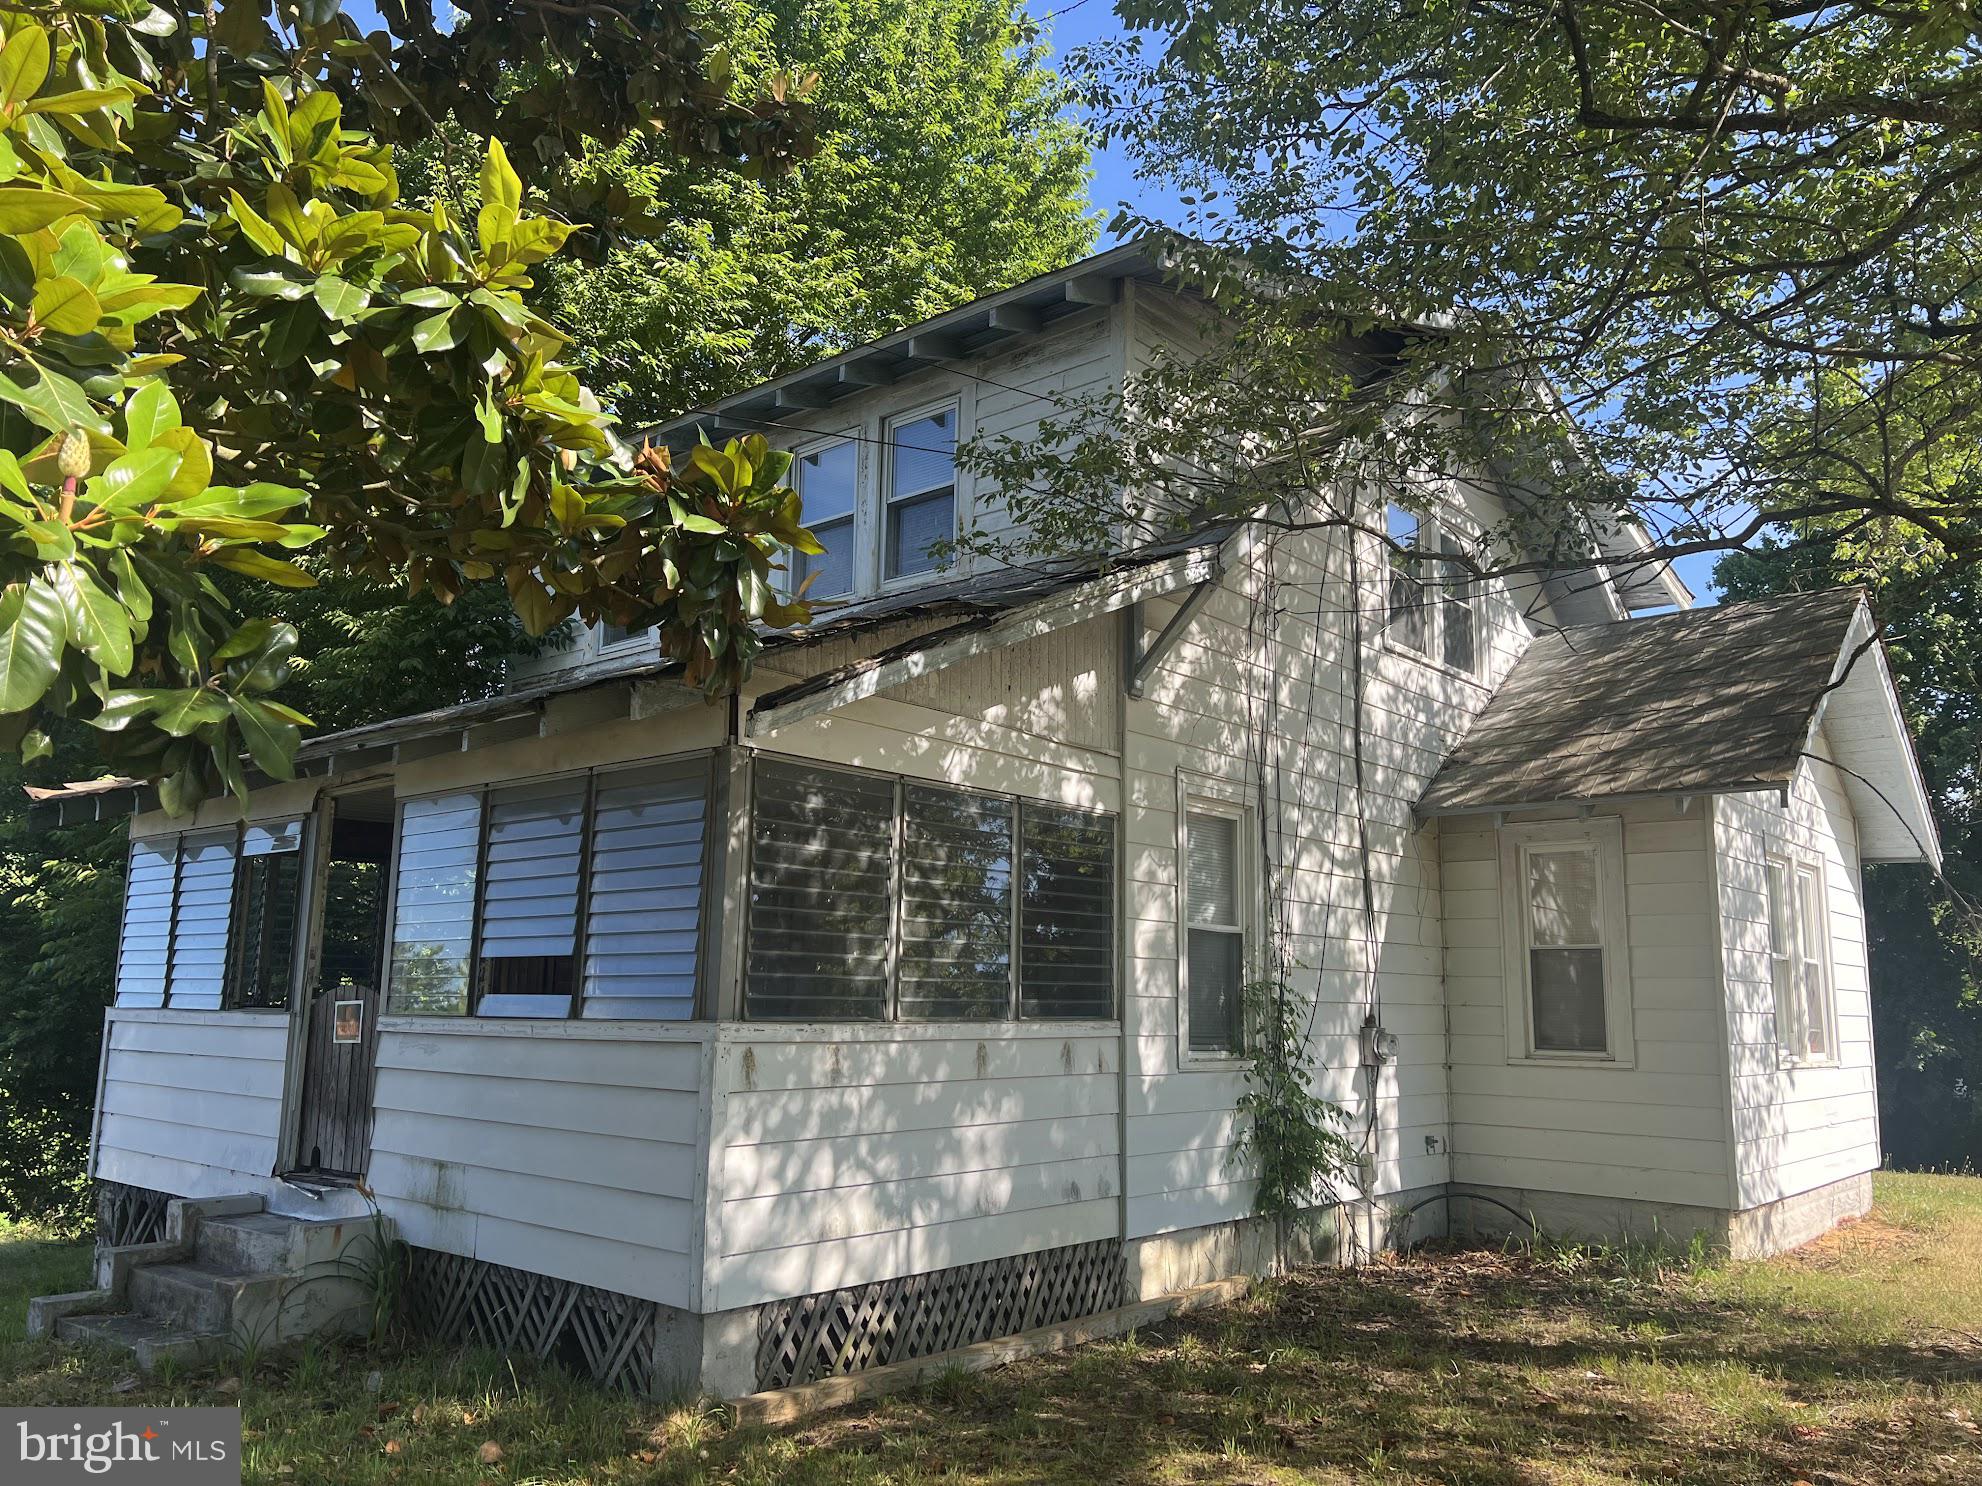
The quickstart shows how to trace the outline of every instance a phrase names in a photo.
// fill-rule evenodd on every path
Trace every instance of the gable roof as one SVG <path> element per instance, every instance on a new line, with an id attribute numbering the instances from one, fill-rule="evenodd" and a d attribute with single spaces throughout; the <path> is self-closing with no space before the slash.
<path id="1" fill-rule="evenodd" d="M 1628 798 L 1787 789 L 1823 724 L 1859 825 L 1864 860 L 1925 860 L 1938 864 L 1939 848 L 1928 799 L 1863 592 L 1851 587 L 1568 628 L 1536 637 L 1427 788 L 1417 807 L 1420 818 Z"/>

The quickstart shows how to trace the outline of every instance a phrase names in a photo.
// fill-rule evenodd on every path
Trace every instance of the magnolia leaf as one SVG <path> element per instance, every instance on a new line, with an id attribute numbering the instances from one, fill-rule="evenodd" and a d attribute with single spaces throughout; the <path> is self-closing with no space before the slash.
<path id="1" fill-rule="evenodd" d="M 314 287 L 314 297 L 326 317 L 339 322 L 348 321 L 369 305 L 371 296 L 368 291 L 337 276 L 327 274 L 318 278 Z"/>
<path id="2" fill-rule="evenodd" d="M 298 300 L 311 291 L 311 284 L 283 270 L 271 269 L 235 269 L 230 276 L 230 283 L 245 294 L 257 297 Z"/>
<path id="3" fill-rule="evenodd" d="M 230 190 L 230 209 L 229 214 L 252 244 L 271 256 L 284 256 L 287 245 L 281 233 L 243 198 L 238 190 Z"/>
<path id="4" fill-rule="evenodd" d="M 265 773 L 277 780 L 292 780 L 295 776 L 295 754 L 300 742 L 300 732 L 296 725 L 271 712 L 264 704 L 255 699 L 235 697 L 231 703 L 234 716 L 253 762 Z"/>
<path id="5" fill-rule="evenodd" d="M 126 446 L 133 451 L 148 448 L 162 433 L 182 427 L 182 418 L 179 406 L 168 385 L 161 381 L 151 381 L 137 388 L 132 394 L 125 407 Z"/>
<path id="6" fill-rule="evenodd" d="M 194 430 L 180 425 L 154 435 L 154 447 L 172 450 L 180 456 L 179 465 L 165 488 L 163 499 L 174 500 L 198 495 L 208 488 L 213 474 L 213 461 L 209 448 Z"/>
<path id="7" fill-rule="evenodd" d="M 74 277 L 62 276 L 37 285 L 31 308 L 35 321 L 45 327 L 67 335 L 81 335 L 93 330 L 101 317 L 101 307 L 93 291 Z"/>
<path id="8" fill-rule="evenodd" d="M 24 236 L 49 226 L 67 216 L 86 211 L 85 203 L 74 195 L 48 188 L 7 185 L 0 187 L 0 232 L 12 236 Z"/>
<path id="9" fill-rule="evenodd" d="M 128 88 L 80 89 L 35 98 L 26 105 L 25 111 L 29 113 L 59 113 L 78 114 L 133 101 L 135 96 Z"/>
<path id="10" fill-rule="evenodd" d="M 59 434 L 78 428 L 90 433 L 110 434 L 110 427 L 78 383 L 42 366 L 39 380 L 31 387 L 22 387 L 7 376 L 0 373 L 0 399 L 20 407 L 38 426 Z"/>
<path id="11" fill-rule="evenodd" d="M 115 548 L 109 554 L 108 563 L 116 581 L 119 599 L 140 625 L 148 624 L 154 611 L 152 595 L 139 574 L 128 552 L 121 548 Z"/>
<path id="12" fill-rule="evenodd" d="M 54 586 L 66 611 L 71 639 L 103 670 L 116 677 L 129 672 L 133 658 L 132 631 L 129 615 L 117 598 L 99 585 L 92 571 L 79 562 L 57 564 L 51 571 Z"/>
<path id="13" fill-rule="evenodd" d="M 13 110 L 33 96 L 47 79 L 51 61 L 51 43 L 47 31 L 31 20 L 26 20 L 8 39 L 4 48 L 0 50 L 0 106 Z"/>
<path id="14" fill-rule="evenodd" d="M 205 786 L 196 767 L 189 762 L 159 780 L 158 789 L 161 807 L 168 815 L 180 817 L 190 816 L 206 796 Z"/>
<path id="15" fill-rule="evenodd" d="M 516 224 L 521 205 L 522 183 L 509 162 L 501 141 L 491 136 L 480 178 L 482 203 L 477 220 L 477 233 L 485 252 L 508 243 Z"/>
<path id="16" fill-rule="evenodd" d="M 299 589 L 317 587 L 317 579 L 310 573 L 290 562 L 270 557 L 251 548 L 224 548 L 210 554 L 209 560 L 224 568 L 286 588 Z"/>
<path id="17" fill-rule="evenodd" d="M 153 709 L 160 729 L 175 737 L 188 736 L 200 727 L 225 720 L 231 711 L 228 699 L 218 692 L 205 688 L 184 688 L 157 692 L 158 700 Z"/>
<path id="18" fill-rule="evenodd" d="M 163 498 L 180 463 L 180 456 L 174 449 L 161 445 L 127 453 L 112 461 L 101 475 L 90 480 L 84 490 L 85 498 L 109 510 L 129 510 Z"/>
<path id="19" fill-rule="evenodd" d="M 54 749 L 53 741 L 47 733 L 37 728 L 29 730 L 23 737 L 20 746 L 19 755 L 22 763 L 29 763 L 52 756 Z"/>
<path id="20" fill-rule="evenodd" d="M 37 579 L 0 590 L 0 714 L 23 711 L 40 700 L 59 672 L 62 655 L 68 641 L 68 621 L 64 607 L 53 590 Z"/>

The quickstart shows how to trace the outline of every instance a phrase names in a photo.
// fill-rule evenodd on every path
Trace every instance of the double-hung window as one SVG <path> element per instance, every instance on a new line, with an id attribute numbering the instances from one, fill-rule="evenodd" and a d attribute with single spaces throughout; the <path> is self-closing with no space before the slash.
<path id="1" fill-rule="evenodd" d="M 1622 822 L 1614 818 L 1508 826 L 1501 830 L 1502 886 L 1507 954 L 1509 1054 L 1516 1059 L 1629 1062 L 1633 1048 L 1625 929 Z"/>
<path id="2" fill-rule="evenodd" d="M 801 520 L 826 550 L 819 554 L 793 553 L 790 576 L 793 593 L 804 585 L 805 598 L 820 599 L 839 597 L 851 593 L 855 587 L 856 515 L 858 480 L 857 444 L 851 439 L 840 439 L 797 454 L 791 476 L 801 501 Z"/>
<path id="3" fill-rule="evenodd" d="M 1784 1058 L 1803 1062 L 1830 1062 L 1837 1057 L 1837 1038 L 1824 869 L 1815 861 L 1774 855 L 1765 862 L 1768 946 L 1779 1043 Z"/>
<path id="4" fill-rule="evenodd" d="M 1195 1054 L 1238 1054 L 1244 1050 L 1243 991 L 1246 961 L 1243 811 L 1195 803 L 1184 814 L 1184 994 L 1188 1050 Z"/>
<path id="5" fill-rule="evenodd" d="M 688 1019 L 695 1014 L 710 765 L 704 757 L 409 800 L 401 811 L 389 1006 L 394 1013 L 508 1017 Z"/>
<path id="6" fill-rule="evenodd" d="M 1387 552 L 1385 638 L 1393 647 L 1468 675 L 1477 675 L 1481 667 L 1480 584 L 1463 560 L 1468 550 L 1449 517 L 1423 517 L 1392 502 L 1385 509 Z"/>
<path id="7" fill-rule="evenodd" d="M 762 1020 L 985 1020 L 1010 1018 L 1105 1018 L 1113 1015 L 1116 833 L 1113 816 L 1059 805 L 760 756 L 754 763 L 744 1011 Z"/>
<path id="8" fill-rule="evenodd" d="M 956 490 L 957 406 L 894 420 L 888 426 L 886 499 L 883 527 L 884 578 L 888 580 L 934 571 L 942 561 L 943 551 L 957 536 Z"/>

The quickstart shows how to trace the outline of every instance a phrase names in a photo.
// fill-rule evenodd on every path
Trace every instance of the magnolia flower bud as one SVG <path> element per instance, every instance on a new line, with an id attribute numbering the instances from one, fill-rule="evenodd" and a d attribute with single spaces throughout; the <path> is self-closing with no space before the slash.
<path id="1" fill-rule="evenodd" d="M 91 468 L 91 446 L 87 434 L 80 429 L 72 427 L 63 436 L 57 455 L 57 468 L 63 478 L 79 480 L 89 476 Z"/>

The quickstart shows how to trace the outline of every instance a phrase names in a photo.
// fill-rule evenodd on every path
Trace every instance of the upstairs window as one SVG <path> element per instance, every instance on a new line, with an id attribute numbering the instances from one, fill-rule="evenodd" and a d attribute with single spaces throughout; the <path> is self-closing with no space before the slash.
<path id="1" fill-rule="evenodd" d="M 801 501 L 801 519 L 826 551 L 820 554 L 792 554 L 790 578 L 793 593 L 808 579 L 812 580 L 804 595 L 812 600 L 839 597 L 851 593 L 855 585 L 857 478 L 857 445 L 851 440 L 840 440 L 799 454 L 794 461 L 792 479 Z"/>
<path id="2" fill-rule="evenodd" d="M 888 439 L 888 473 L 883 536 L 884 577 L 889 580 L 934 571 L 940 564 L 936 549 L 954 541 L 957 535 L 956 488 L 957 407 L 950 407 L 890 423 Z"/>
<path id="3" fill-rule="evenodd" d="M 1481 670 L 1480 583 L 1462 559 L 1469 549 L 1451 528 L 1449 518 L 1423 517 L 1393 502 L 1386 506 L 1387 557 L 1385 638 L 1391 646 L 1471 676 Z"/>
<path id="4" fill-rule="evenodd" d="M 1185 991 L 1187 1046 L 1192 1053 L 1238 1054 L 1244 1045 L 1242 996 L 1245 970 L 1244 895 L 1242 888 L 1241 815 L 1234 810 L 1199 807 L 1185 812 Z"/>
<path id="5" fill-rule="evenodd" d="M 1773 856 L 1766 863 L 1769 956 L 1780 1047 L 1784 1056 L 1795 1061 L 1831 1062 L 1838 1056 L 1833 980 L 1823 867 L 1816 861 Z"/>
<path id="6" fill-rule="evenodd" d="M 701 929 L 702 877 L 709 783 L 707 758 L 700 758 L 407 801 L 402 812 L 389 1007 L 393 1013 L 504 1017 L 690 1019 L 695 1011 Z"/>
<path id="7" fill-rule="evenodd" d="M 1115 823 L 1113 816 L 997 795 L 760 757 L 755 764 L 744 1012 L 760 1020 L 902 1020 L 1110 1017 L 1114 1009 Z"/>
<path id="8" fill-rule="evenodd" d="M 1630 1062 L 1633 1048 L 1625 926 L 1622 822 L 1613 817 L 1507 826 L 1501 832 L 1509 1052 L 1514 1059 Z"/>

